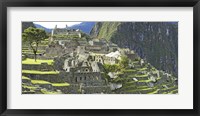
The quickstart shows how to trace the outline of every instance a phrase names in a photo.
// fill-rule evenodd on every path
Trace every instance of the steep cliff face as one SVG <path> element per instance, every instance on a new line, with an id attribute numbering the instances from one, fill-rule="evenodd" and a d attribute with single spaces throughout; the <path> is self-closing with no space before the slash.
<path id="1" fill-rule="evenodd" d="M 178 23 L 162 22 L 98 22 L 92 29 L 90 34 L 94 37 L 99 38 L 99 39 L 104 38 L 116 44 L 120 47 L 127 48 L 129 48 L 135 51 L 141 58 L 145 59 L 150 63 L 156 67 L 158 69 L 166 71 L 166 72 L 174 74 L 176 77 L 178 74 Z"/>

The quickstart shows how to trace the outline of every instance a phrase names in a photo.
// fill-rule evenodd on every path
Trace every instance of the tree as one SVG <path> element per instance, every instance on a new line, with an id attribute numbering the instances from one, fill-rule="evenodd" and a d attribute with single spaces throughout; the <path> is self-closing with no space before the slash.
<path id="1" fill-rule="evenodd" d="M 119 63 L 120 67 L 125 68 L 127 68 L 129 63 L 129 60 L 127 56 L 122 56 L 120 62 Z"/>
<path id="2" fill-rule="evenodd" d="M 117 64 L 112 64 L 114 65 L 108 64 L 104 64 L 103 66 L 107 73 L 108 72 L 116 72 L 120 70 L 120 66 Z"/>
<path id="3" fill-rule="evenodd" d="M 30 46 L 33 51 L 35 60 L 36 61 L 37 52 L 38 48 L 38 46 L 41 42 L 43 40 L 49 37 L 47 36 L 46 32 L 42 29 L 34 28 L 35 27 L 30 27 L 26 29 L 25 29 L 23 33 L 22 34 L 22 41 L 26 43 Z"/>

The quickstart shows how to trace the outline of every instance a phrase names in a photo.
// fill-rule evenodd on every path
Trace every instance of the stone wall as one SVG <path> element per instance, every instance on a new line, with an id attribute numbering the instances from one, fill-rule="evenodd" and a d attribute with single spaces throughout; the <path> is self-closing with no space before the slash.
<path id="1" fill-rule="evenodd" d="M 25 73 L 21 74 L 33 80 L 44 80 L 49 82 L 56 83 L 64 82 L 59 76 L 59 74 L 30 74 Z"/>
<path id="2" fill-rule="evenodd" d="M 100 73 L 92 72 L 88 72 L 90 73 L 75 73 L 74 75 L 76 84 L 77 83 L 83 83 L 88 86 L 99 86 L 105 84 L 105 82 L 102 78 Z"/>
<path id="3" fill-rule="evenodd" d="M 112 57 L 108 57 L 104 56 L 103 59 L 105 64 L 111 64 L 111 65 L 119 63 L 118 62 L 118 60 L 116 58 Z"/>
<path id="4" fill-rule="evenodd" d="M 32 64 L 34 65 L 26 64 L 22 64 L 22 70 L 35 70 L 46 71 L 50 71 L 54 70 L 54 67 L 52 65 L 48 65 L 48 64 L 43 63 L 41 64 Z"/>
<path id="5" fill-rule="evenodd" d="M 80 86 L 77 84 L 73 84 L 69 86 L 63 86 L 65 87 L 61 86 L 55 86 L 52 88 L 59 90 L 60 90 L 65 94 L 76 94 L 80 93 L 80 88 L 79 90 Z"/>
<path id="6" fill-rule="evenodd" d="M 111 90 L 109 86 L 85 86 L 87 87 L 82 87 L 81 90 L 82 93 L 87 94 L 99 94 L 104 93 L 105 94 L 106 93 L 107 94 L 111 93 Z"/>
<path id="7" fill-rule="evenodd" d="M 76 73 L 61 71 L 59 76 L 65 81 L 69 83 L 73 83 L 75 84 L 82 83 L 87 86 L 96 86 L 105 85 L 105 81 L 101 75 L 101 73 L 97 72 L 80 73 L 78 73 L 76 71 Z"/>
<path id="8" fill-rule="evenodd" d="M 73 80 L 73 73 L 71 72 L 60 71 L 59 76 L 60 78 L 66 82 L 71 83 L 75 83 Z"/>

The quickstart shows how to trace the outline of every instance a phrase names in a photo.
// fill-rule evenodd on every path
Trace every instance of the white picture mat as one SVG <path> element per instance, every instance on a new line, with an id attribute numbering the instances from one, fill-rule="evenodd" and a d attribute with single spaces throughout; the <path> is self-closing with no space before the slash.
<path id="1" fill-rule="evenodd" d="M 193 7 L 122 7 L 64 7 L 57 8 L 53 7 L 9 7 L 7 10 L 7 42 L 8 46 L 7 57 L 8 57 L 7 62 L 8 66 L 7 71 L 8 76 L 7 91 L 7 99 L 8 109 L 193 109 Z M 165 95 L 159 94 L 153 95 L 141 94 L 143 95 L 135 94 L 107 94 L 103 95 L 99 94 L 91 95 L 92 94 L 84 95 L 76 94 L 70 95 L 66 94 L 60 95 L 36 95 L 38 94 L 29 95 L 21 94 L 21 33 L 21 21 L 151 21 L 160 21 L 158 22 L 167 21 L 178 21 L 178 40 L 178 75 L 179 83 L 178 94 L 172 95 Z"/>

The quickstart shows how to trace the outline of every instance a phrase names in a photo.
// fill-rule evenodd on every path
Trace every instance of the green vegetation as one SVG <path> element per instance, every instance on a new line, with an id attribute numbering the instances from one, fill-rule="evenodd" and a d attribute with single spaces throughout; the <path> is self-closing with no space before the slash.
<path id="1" fill-rule="evenodd" d="M 178 89 L 174 89 L 176 90 L 172 90 L 171 92 L 168 93 L 170 94 L 174 94 L 178 93 Z"/>
<path id="2" fill-rule="evenodd" d="M 61 94 L 61 92 L 51 91 L 49 91 L 45 89 L 41 89 L 41 92 L 44 94 Z"/>
<path id="3" fill-rule="evenodd" d="M 151 82 L 151 80 L 140 80 L 137 82 L 143 82 L 148 83 L 146 82 Z"/>
<path id="4" fill-rule="evenodd" d="M 107 71 L 105 72 L 116 72 L 120 70 L 121 69 L 119 65 L 117 64 L 111 65 L 109 64 L 105 64 L 103 65 L 105 70 Z"/>
<path id="5" fill-rule="evenodd" d="M 28 50 L 30 49 L 26 50 L 22 50 L 23 53 L 28 53 L 32 52 L 32 50 Z M 41 53 L 46 51 L 45 50 L 38 50 L 37 53 Z"/>
<path id="6" fill-rule="evenodd" d="M 123 69 L 122 72 L 125 73 L 132 73 L 136 72 L 136 70 L 130 69 L 125 69 L 127 70 Z"/>
<path id="7" fill-rule="evenodd" d="M 32 86 L 22 85 L 23 88 L 27 88 L 31 90 L 34 90 L 38 88 L 39 87 Z"/>
<path id="8" fill-rule="evenodd" d="M 118 77 L 114 79 L 110 82 L 117 83 L 121 83 L 125 80 L 122 78 Z"/>
<path id="9" fill-rule="evenodd" d="M 28 44 L 31 48 L 32 49 L 34 54 L 35 60 L 36 61 L 37 57 L 36 59 L 38 48 L 39 43 L 41 43 L 41 41 L 47 39 L 45 38 L 49 38 L 48 37 L 45 31 L 45 30 L 32 27 L 28 27 L 30 28 L 25 29 L 23 33 L 22 34 L 22 38 L 23 42 Z"/>
<path id="10" fill-rule="evenodd" d="M 148 75 L 146 74 L 142 74 L 144 75 L 135 75 L 135 77 L 140 78 L 144 77 L 148 77 Z"/>
<path id="11" fill-rule="evenodd" d="M 146 68 L 145 66 L 144 68 L 140 68 L 139 71 L 143 71 L 148 69 Z"/>
<path id="12" fill-rule="evenodd" d="M 22 73 L 31 74 L 59 74 L 59 71 L 44 71 L 30 70 L 22 70 Z"/>
<path id="13" fill-rule="evenodd" d="M 49 46 L 44 44 L 42 45 L 38 45 L 38 47 L 45 47 Z"/>
<path id="14" fill-rule="evenodd" d="M 43 84 L 51 84 L 52 86 L 59 87 L 69 86 L 71 84 L 67 83 L 51 83 L 47 81 L 41 80 L 31 80 L 31 83 L 34 84 L 40 84 L 38 85 Z"/>
<path id="15" fill-rule="evenodd" d="M 35 63 L 35 60 L 33 59 L 27 58 L 27 59 L 22 61 L 22 64 L 29 64 L 34 65 L 43 63 L 47 63 L 49 65 L 53 65 L 53 62 L 55 61 L 51 60 L 40 60 L 38 59 Z"/>
<path id="16" fill-rule="evenodd" d="M 98 26 L 96 27 L 100 27 L 99 31 L 98 38 L 106 38 L 107 40 L 111 40 L 110 39 L 115 32 L 117 31 L 117 27 L 122 23 L 118 22 L 109 23 L 111 22 L 109 22 L 105 22 L 101 25 L 102 24 L 98 25 L 100 23 L 97 23 Z M 93 29 L 92 31 L 94 31 Z"/>
<path id="17" fill-rule="evenodd" d="M 23 76 L 22 75 L 22 79 L 25 80 L 32 80 L 30 78 Z"/>
<path id="18" fill-rule="evenodd" d="M 31 83 L 36 84 L 50 84 L 52 83 L 42 80 L 31 80 Z"/>
<path id="19" fill-rule="evenodd" d="M 127 56 L 122 56 L 120 62 L 119 61 L 119 66 L 123 68 L 127 68 L 129 63 L 129 60 Z"/>
<path id="20" fill-rule="evenodd" d="M 52 83 L 52 86 L 60 87 L 69 86 L 71 84 L 67 83 Z"/>

